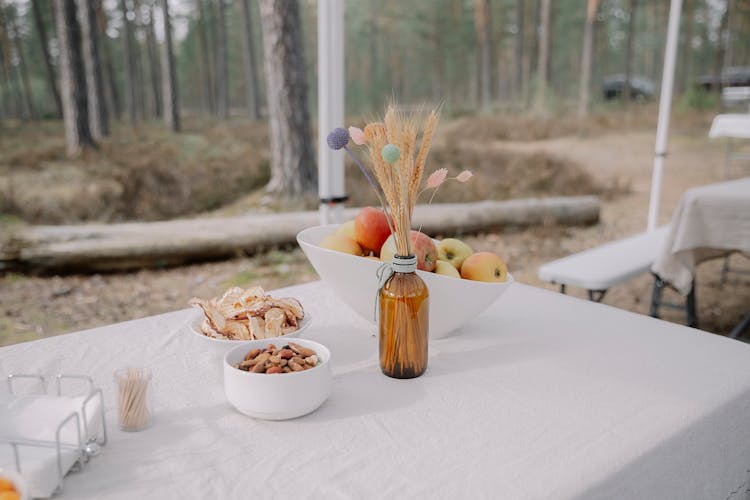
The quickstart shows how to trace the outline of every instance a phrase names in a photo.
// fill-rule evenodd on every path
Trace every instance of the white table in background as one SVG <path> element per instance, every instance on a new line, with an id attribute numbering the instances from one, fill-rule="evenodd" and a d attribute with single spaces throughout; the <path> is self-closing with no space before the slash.
<path id="1" fill-rule="evenodd" d="M 730 176 L 731 164 L 733 160 L 750 160 L 750 154 L 741 152 L 733 152 L 732 147 L 732 139 L 750 139 L 750 113 L 743 114 L 719 114 L 713 119 L 709 134 L 709 138 L 725 138 L 725 167 L 724 176 L 727 180 Z"/>
<path id="2" fill-rule="evenodd" d="M 750 177 L 693 188 L 685 192 L 682 197 L 672 219 L 666 241 L 651 269 L 664 280 L 671 284 L 685 296 L 692 287 L 696 266 L 702 261 L 722 256 L 734 251 L 750 255 Z"/>
<path id="3" fill-rule="evenodd" d="M 431 344 L 428 371 L 415 380 L 394 380 L 381 375 L 377 363 L 377 341 L 371 328 L 347 309 L 322 282 L 273 292 L 300 298 L 315 320 L 306 337 L 325 343 L 333 353 L 334 384 L 331 397 L 318 411 L 296 420 L 277 422 L 254 420 L 238 413 L 224 400 L 220 364 L 186 328 L 195 312 L 186 310 L 52 338 L 0 348 L 0 372 L 60 371 L 89 373 L 104 390 L 111 441 L 82 473 L 69 475 L 61 498 L 89 499 L 284 498 L 413 498 L 604 499 L 746 499 L 750 477 L 750 346 L 723 337 L 517 283 L 487 311 L 454 336 Z M 123 365 L 147 365 L 153 369 L 155 420 L 151 428 L 135 434 L 117 430 L 112 371 Z"/>

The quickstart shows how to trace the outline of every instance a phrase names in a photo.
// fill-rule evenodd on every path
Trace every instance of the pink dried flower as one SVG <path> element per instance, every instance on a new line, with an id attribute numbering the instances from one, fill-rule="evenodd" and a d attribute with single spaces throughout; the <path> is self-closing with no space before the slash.
<path id="1" fill-rule="evenodd" d="M 441 168 L 432 173 L 428 178 L 426 184 L 427 189 L 437 188 L 446 180 L 448 172 L 446 168 Z"/>
<path id="2" fill-rule="evenodd" d="M 456 178 L 457 181 L 464 183 L 468 181 L 473 175 L 471 171 L 469 170 L 465 170 L 458 174 Z"/>
<path id="3" fill-rule="evenodd" d="M 367 141 L 366 137 L 361 129 L 356 127 L 351 126 L 348 130 L 349 131 L 349 135 L 354 143 L 357 145 L 364 145 Z"/>

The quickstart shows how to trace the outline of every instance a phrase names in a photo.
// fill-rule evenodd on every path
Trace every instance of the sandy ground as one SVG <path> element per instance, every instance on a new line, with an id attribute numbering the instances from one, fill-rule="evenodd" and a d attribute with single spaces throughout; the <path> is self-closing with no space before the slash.
<path id="1" fill-rule="evenodd" d="M 11 274 L 0 278 L 0 346 L 183 308 L 190 297 L 216 295 L 231 285 L 261 284 L 268 289 L 313 280 L 317 277 L 298 249 L 282 249 L 251 258 L 241 257 L 228 261 L 127 274 L 51 277 L 31 277 Z M 552 289 L 557 287 L 539 282 L 535 272 L 540 264 L 645 229 L 648 206 L 654 134 L 650 131 L 611 133 L 590 138 L 571 137 L 529 142 L 494 142 L 491 147 L 522 152 L 543 151 L 578 162 L 595 177 L 608 185 L 629 186 L 629 192 L 603 201 L 600 225 L 585 228 L 541 227 L 515 232 L 474 235 L 465 240 L 477 250 L 493 250 L 504 256 L 517 279 L 522 282 Z M 660 221 L 667 223 L 683 192 L 690 187 L 723 180 L 723 145 L 706 139 L 704 129 L 674 133 L 670 139 L 670 150 L 665 169 Z M 720 260 L 701 264 L 697 278 L 697 299 L 700 328 L 717 333 L 727 333 L 750 308 L 750 274 L 731 273 L 726 284 L 719 283 Z M 609 291 L 603 303 L 640 313 L 647 313 L 652 281 L 651 276 L 643 276 Z M 732 269 L 750 271 L 750 261 L 736 254 L 731 260 Z M 664 319 L 684 323 L 684 313 L 665 311 Z M 736 165 L 734 176 L 750 175 L 750 165 Z M 679 301 L 677 293 L 669 292 L 666 298 Z M 584 291 L 574 289 L 571 294 L 584 298 Z"/>

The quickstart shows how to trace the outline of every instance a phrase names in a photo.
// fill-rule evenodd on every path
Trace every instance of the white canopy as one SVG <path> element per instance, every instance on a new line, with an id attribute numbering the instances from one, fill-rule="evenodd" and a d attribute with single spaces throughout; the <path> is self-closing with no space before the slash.
<path id="1" fill-rule="evenodd" d="M 655 150 L 647 226 L 648 231 L 656 230 L 660 202 L 660 198 L 664 159 L 667 152 L 667 142 L 671 109 L 676 58 L 677 54 L 679 30 L 682 5 L 682 0 L 671 0 L 667 37 L 660 97 Z"/>
<path id="2" fill-rule="evenodd" d="M 318 17 L 317 21 L 318 35 L 318 160 L 320 208 L 321 224 L 342 222 L 343 203 L 333 203 L 329 201 L 339 199 L 345 196 L 344 176 L 344 155 L 329 149 L 326 141 L 328 133 L 335 128 L 344 126 L 344 104 L 345 94 L 344 81 L 344 9 L 343 0 L 318 0 Z"/>

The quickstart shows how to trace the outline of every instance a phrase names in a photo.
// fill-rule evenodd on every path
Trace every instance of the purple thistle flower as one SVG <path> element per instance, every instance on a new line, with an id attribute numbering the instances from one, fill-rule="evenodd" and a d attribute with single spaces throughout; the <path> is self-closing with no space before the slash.
<path id="1" fill-rule="evenodd" d="M 347 145 L 349 141 L 349 137 L 348 132 L 343 128 L 339 127 L 331 131 L 327 137 L 327 143 L 329 147 L 333 150 L 339 150 L 343 148 Z"/>

